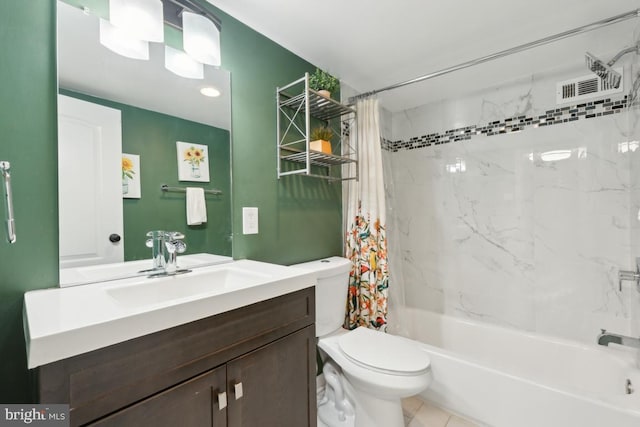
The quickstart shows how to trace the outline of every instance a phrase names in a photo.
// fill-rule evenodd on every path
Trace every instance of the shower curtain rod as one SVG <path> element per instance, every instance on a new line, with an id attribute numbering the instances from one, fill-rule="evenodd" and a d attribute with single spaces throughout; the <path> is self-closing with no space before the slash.
<path id="1" fill-rule="evenodd" d="M 640 9 L 636 9 L 631 11 L 608 18 L 550 36 L 531 42 L 485 56 L 450 67 L 409 80 L 378 89 L 366 92 L 349 98 L 349 103 L 351 104 L 360 99 L 369 97 L 378 93 L 391 90 L 426 80 L 496 59 L 536 47 L 569 37 L 593 30 L 629 19 L 633 18 L 640 17 Z"/>

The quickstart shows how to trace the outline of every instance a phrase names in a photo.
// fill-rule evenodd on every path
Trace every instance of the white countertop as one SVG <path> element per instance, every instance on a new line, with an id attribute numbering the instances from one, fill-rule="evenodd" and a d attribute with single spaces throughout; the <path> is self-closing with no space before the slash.
<path id="1" fill-rule="evenodd" d="M 38 290 L 25 293 L 23 319 L 27 349 L 28 367 L 32 368 L 214 315 L 316 285 L 316 273 L 295 268 L 247 260 L 240 260 L 223 264 L 198 268 L 187 274 L 153 279 L 138 277 L 71 287 Z M 185 289 L 198 289 L 189 295 L 182 294 Z M 234 274 L 238 276 L 237 283 L 233 277 L 225 278 Z M 249 277 L 249 281 L 244 281 L 243 275 Z M 156 288 L 162 293 L 153 293 Z M 133 299 L 127 301 L 129 294 Z"/>

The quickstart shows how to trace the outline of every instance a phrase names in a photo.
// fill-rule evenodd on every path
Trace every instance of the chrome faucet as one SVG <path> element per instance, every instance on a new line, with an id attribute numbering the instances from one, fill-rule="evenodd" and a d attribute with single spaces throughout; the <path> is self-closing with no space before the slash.
<path id="1" fill-rule="evenodd" d="M 177 260 L 177 254 L 186 252 L 187 244 L 182 240 L 185 236 L 179 232 L 167 232 L 160 229 L 155 231 L 148 231 L 147 236 L 146 246 L 152 249 L 153 268 L 147 271 L 151 273 L 149 277 L 157 277 L 185 273 L 191 271 L 184 269 L 178 269 Z"/>
<path id="2" fill-rule="evenodd" d="M 151 271 L 164 271 L 165 267 L 164 246 L 164 241 L 166 232 L 161 230 L 155 231 L 149 231 L 146 236 L 150 238 L 146 242 L 146 246 L 152 249 L 152 256 L 153 266 Z"/>
<path id="3" fill-rule="evenodd" d="M 601 333 L 597 337 L 597 343 L 600 345 L 607 346 L 612 343 L 624 346 L 640 349 L 640 338 L 635 338 L 617 334 L 607 332 L 605 329 L 601 329 Z"/>
<path id="4" fill-rule="evenodd" d="M 177 254 L 186 252 L 187 244 L 181 239 L 184 239 L 184 234 L 177 232 L 171 232 L 166 235 L 164 243 L 165 255 L 165 271 L 169 274 L 175 274 L 178 272 L 177 259 Z"/>

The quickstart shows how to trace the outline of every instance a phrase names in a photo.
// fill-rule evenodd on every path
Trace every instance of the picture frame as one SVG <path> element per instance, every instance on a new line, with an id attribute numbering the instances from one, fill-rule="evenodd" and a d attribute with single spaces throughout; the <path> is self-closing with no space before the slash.
<path id="1" fill-rule="evenodd" d="M 141 199 L 140 168 L 140 156 L 134 154 L 122 153 L 122 190 L 123 198 Z"/>
<path id="2" fill-rule="evenodd" d="M 210 182 L 208 148 L 206 145 L 177 141 L 176 144 L 177 149 L 178 177 L 179 181 L 206 182 Z"/>

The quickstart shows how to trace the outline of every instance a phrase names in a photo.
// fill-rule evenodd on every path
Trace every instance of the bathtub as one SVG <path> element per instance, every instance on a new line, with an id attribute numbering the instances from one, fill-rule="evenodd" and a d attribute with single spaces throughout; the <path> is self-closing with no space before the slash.
<path id="1" fill-rule="evenodd" d="M 523 332 L 459 318 L 403 307 L 398 323 L 409 327 L 398 329 L 397 333 L 421 342 L 431 358 L 433 382 L 421 396 L 437 405 L 470 419 L 481 425 L 498 427 L 640 427 L 640 371 L 637 366 L 637 351 L 613 345 L 608 348 Z M 636 392 L 627 395 L 627 379 Z"/>

